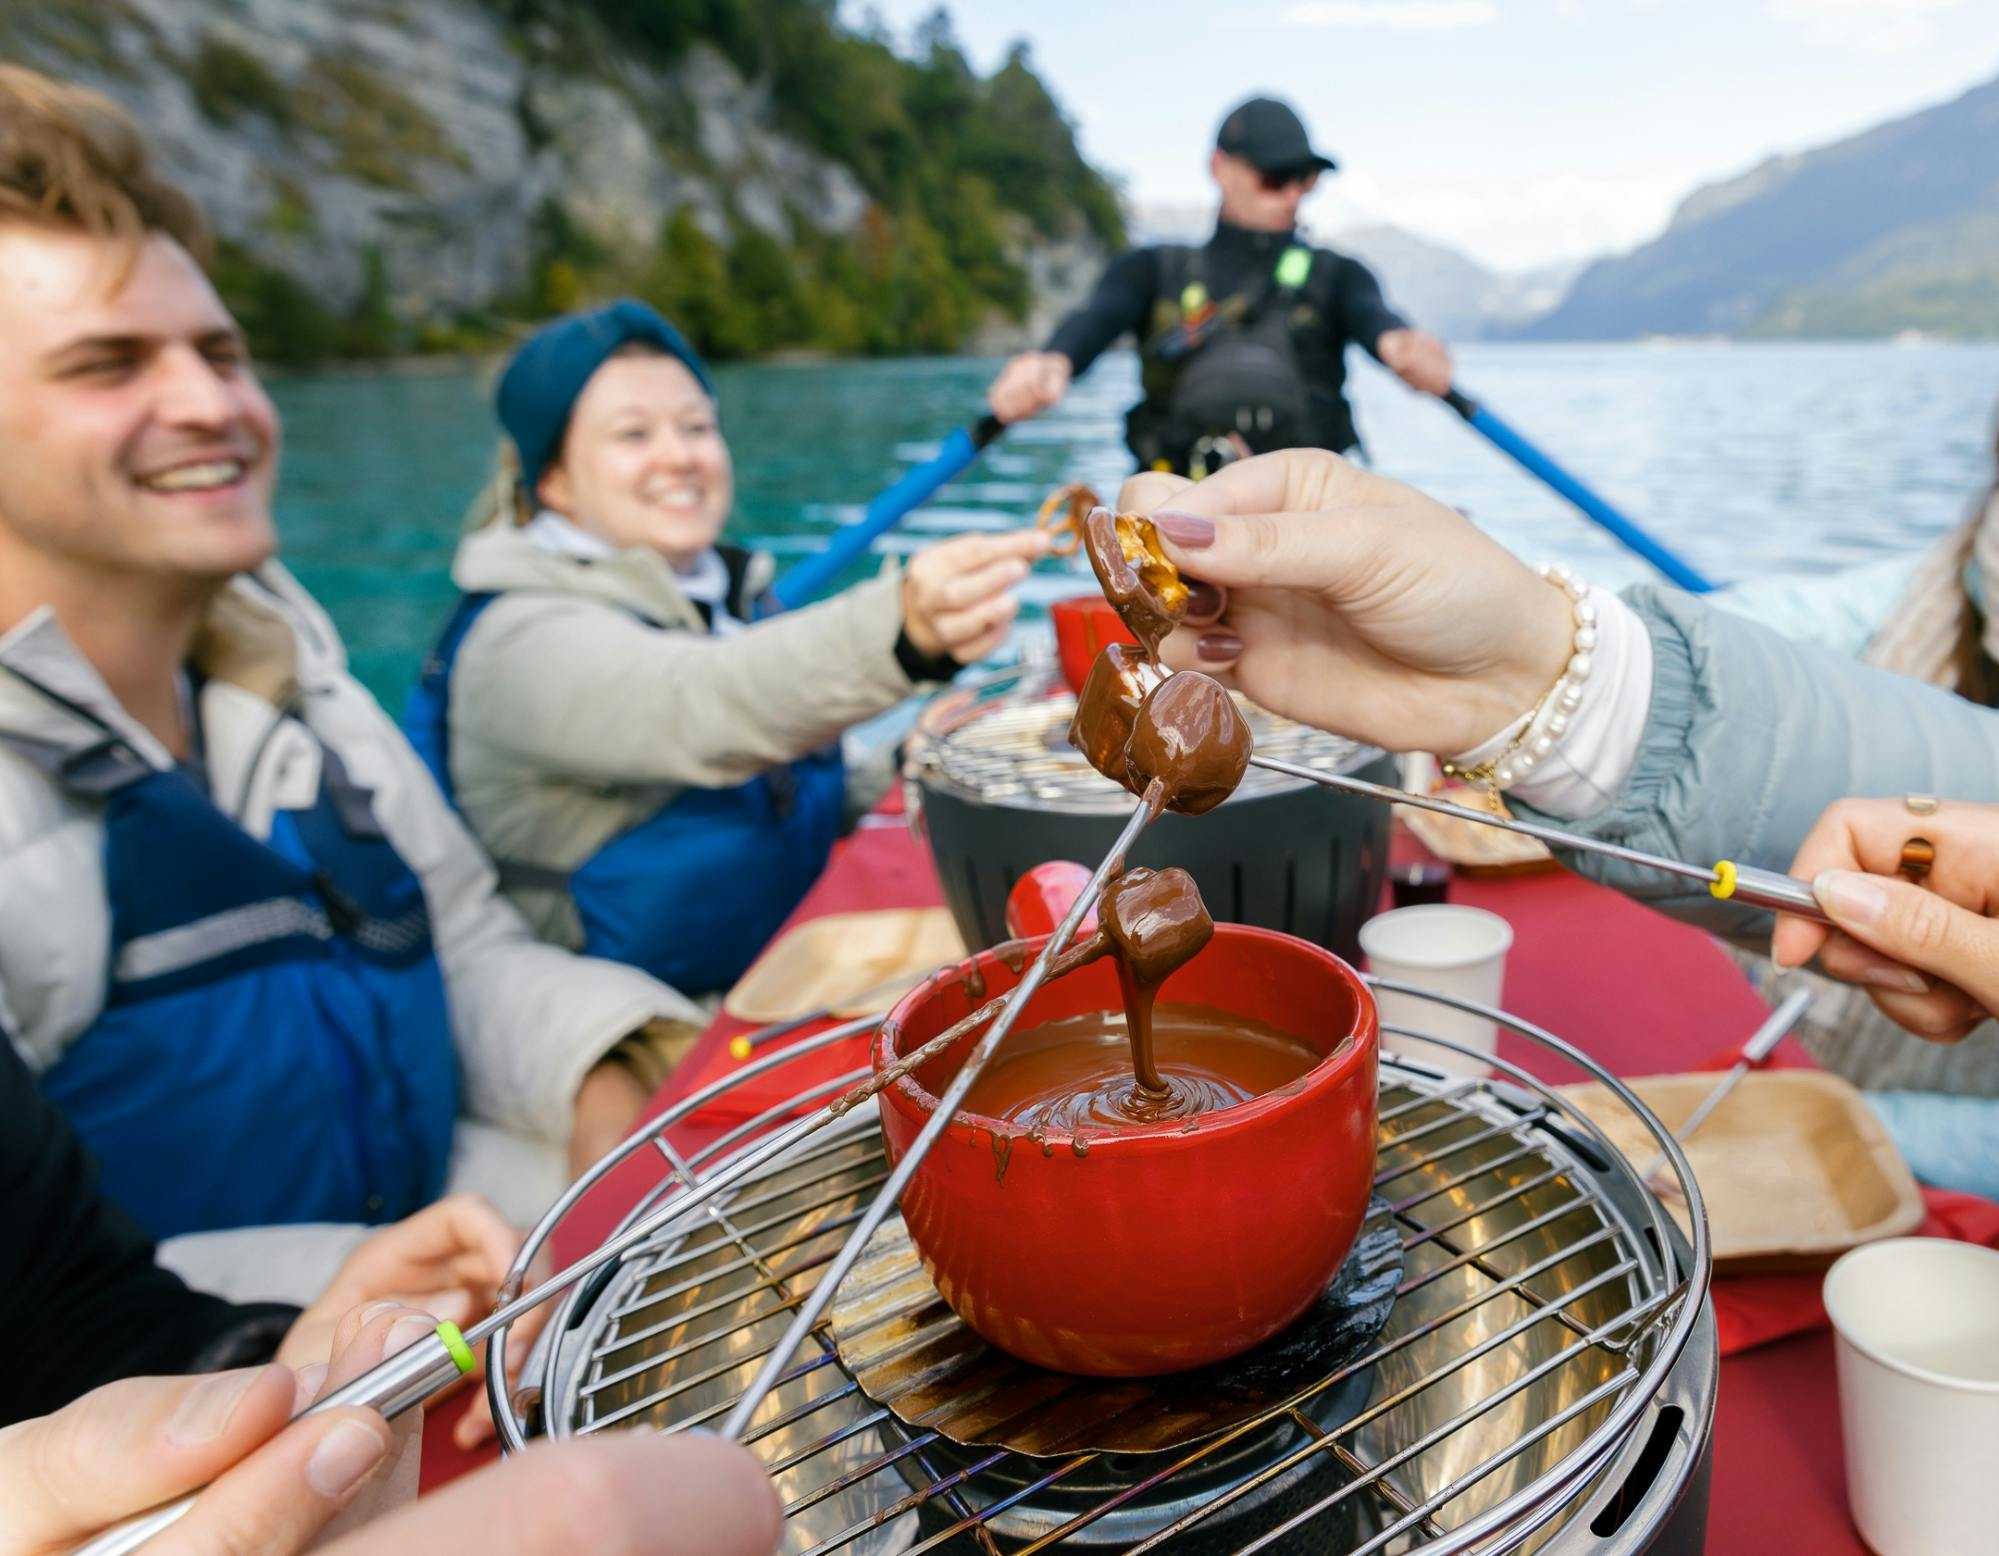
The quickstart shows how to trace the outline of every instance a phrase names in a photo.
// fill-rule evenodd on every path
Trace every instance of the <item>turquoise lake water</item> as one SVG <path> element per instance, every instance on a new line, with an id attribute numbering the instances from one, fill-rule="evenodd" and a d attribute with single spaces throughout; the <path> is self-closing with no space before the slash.
<path id="1" fill-rule="evenodd" d="M 1712 577 L 1726 581 L 1778 571 L 1819 571 L 1916 547 L 1959 519 L 1991 477 L 1999 344 L 1698 344 L 1461 347 L 1457 382 Z M 464 516 L 491 466 L 496 441 L 485 374 L 457 372 L 282 379 L 273 384 L 288 437 L 279 507 L 285 558 L 333 614 L 361 677 L 396 711 L 452 596 L 446 569 Z M 977 411 L 996 361 L 959 358 L 724 367 L 717 376 L 739 489 L 731 536 L 797 558 Z M 1434 402 L 1412 395 L 1355 353 L 1354 393 L 1373 465 L 1454 504 L 1528 560 L 1566 559 L 1605 583 L 1644 578 L 1649 570 Z M 1102 360 L 1053 413 L 1017 428 L 882 545 L 904 551 L 935 535 L 1020 524 L 1056 483 L 1087 479 L 1109 498 L 1130 466 L 1121 438 L 1123 410 L 1136 395 L 1135 358 L 1123 352 Z M 1049 563 L 1027 587 L 1029 631 L 1040 604 L 1079 587 L 1067 564 Z"/>

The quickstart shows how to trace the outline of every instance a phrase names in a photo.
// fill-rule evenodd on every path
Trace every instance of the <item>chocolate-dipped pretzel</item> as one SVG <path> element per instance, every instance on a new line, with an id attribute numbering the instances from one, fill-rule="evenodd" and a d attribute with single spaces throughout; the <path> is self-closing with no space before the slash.
<path id="1" fill-rule="evenodd" d="M 1100 506 L 1090 512 L 1083 525 L 1084 548 L 1103 591 L 1124 622 L 1157 664 L 1160 644 L 1185 615 L 1189 591 L 1174 565 L 1165 555 L 1152 520 L 1133 513 L 1115 514 Z"/>

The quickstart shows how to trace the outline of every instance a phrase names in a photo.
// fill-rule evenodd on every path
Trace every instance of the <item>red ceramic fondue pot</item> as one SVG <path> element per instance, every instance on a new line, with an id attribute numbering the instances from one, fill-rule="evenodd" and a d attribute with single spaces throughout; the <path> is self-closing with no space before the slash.
<path id="1" fill-rule="evenodd" d="M 1360 1232 L 1375 1166 L 1378 1018 L 1371 994 L 1353 968 L 1317 945 L 1270 930 L 1221 923 L 1208 947 L 1165 983 L 1160 1002 L 1205 1005 L 1261 1020 L 1309 1042 L 1326 1056 L 1312 1070 L 1279 1090 L 1194 1119 L 1029 1136 L 1018 1126 L 963 1111 L 924 1159 L 900 1200 L 912 1239 L 946 1302 L 985 1339 L 1028 1362 L 1071 1373 L 1140 1377 L 1225 1359 L 1269 1337 L 1303 1312 L 1334 1274 Z M 872 1054 L 878 1071 L 1019 981 L 1010 962 L 989 950 L 907 994 L 879 1029 Z M 884 1089 L 878 1100 L 890 1159 L 900 1160 L 977 1039 L 972 1037 Z M 1107 958 L 1043 987 L 1020 1016 L 1017 1032 L 1053 1019 L 1121 1008 L 1114 967 Z"/>
<path id="2" fill-rule="evenodd" d="M 1055 601 L 1048 607 L 1057 639 L 1058 659 L 1064 681 L 1071 691 L 1079 693 L 1100 651 L 1110 643 L 1136 644 L 1138 640 L 1099 591 Z"/>

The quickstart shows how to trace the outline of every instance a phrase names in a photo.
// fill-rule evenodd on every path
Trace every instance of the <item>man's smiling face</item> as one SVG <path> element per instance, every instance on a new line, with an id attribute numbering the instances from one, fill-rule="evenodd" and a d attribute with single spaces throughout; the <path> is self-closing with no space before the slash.
<path id="1" fill-rule="evenodd" d="M 129 254 L 116 242 L 58 228 L 11 221 L 0 227 L 0 458 L 0 552 L 26 553 L 61 568 L 154 577 L 168 584 L 212 585 L 267 560 L 277 540 L 270 509 L 280 439 L 276 413 L 250 367 L 240 332 L 193 258 L 173 238 L 151 233 Z"/>

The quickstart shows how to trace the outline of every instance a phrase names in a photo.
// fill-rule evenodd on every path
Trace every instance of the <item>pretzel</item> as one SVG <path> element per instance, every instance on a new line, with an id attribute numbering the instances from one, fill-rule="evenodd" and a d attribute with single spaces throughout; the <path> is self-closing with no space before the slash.
<path id="1" fill-rule="evenodd" d="M 1051 548 L 1051 555 L 1062 557 L 1074 555 L 1081 546 L 1083 521 L 1089 512 L 1101 503 L 1092 487 L 1082 483 L 1072 483 L 1060 487 L 1046 499 L 1037 513 L 1036 526 L 1060 538 Z"/>

